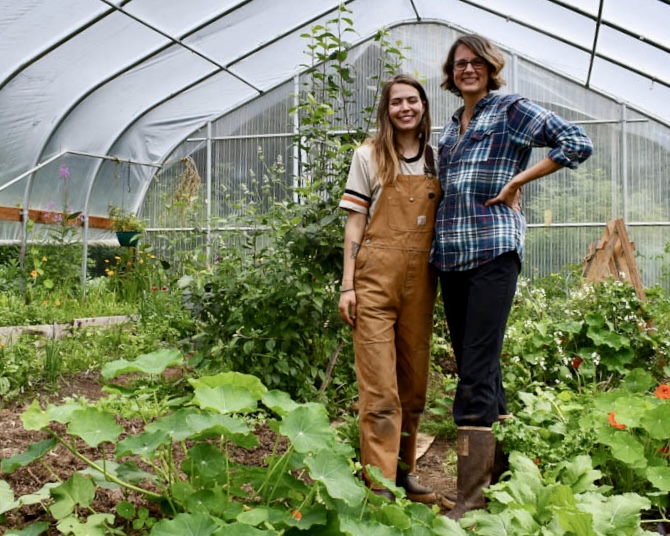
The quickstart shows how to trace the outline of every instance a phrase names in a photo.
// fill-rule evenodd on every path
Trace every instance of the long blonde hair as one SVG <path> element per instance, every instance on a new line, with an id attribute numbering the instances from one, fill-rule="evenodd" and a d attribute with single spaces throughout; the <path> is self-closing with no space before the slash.
<path id="1" fill-rule="evenodd" d="M 390 95 L 392 87 L 396 84 L 406 84 L 416 89 L 424 106 L 424 113 L 417 130 L 417 135 L 422 142 L 423 150 L 430 140 L 431 122 L 429 104 L 425 90 L 419 81 L 410 75 L 398 74 L 389 79 L 383 87 L 377 113 L 377 133 L 367 141 L 373 146 L 372 154 L 376 165 L 378 178 L 381 185 L 391 184 L 399 173 L 400 167 L 399 153 L 395 136 L 395 130 L 389 116 Z"/>

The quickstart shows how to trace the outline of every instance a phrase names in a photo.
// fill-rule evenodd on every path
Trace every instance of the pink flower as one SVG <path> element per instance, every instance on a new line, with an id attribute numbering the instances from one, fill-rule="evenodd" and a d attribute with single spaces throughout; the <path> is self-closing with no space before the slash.
<path id="1" fill-rule="evenodd" d="M 59 175 L 61 179 L 65 179 L 69 177 L 70 175 L 70 171 L 68 167 L 64 165 L 61 165 L 59 169 Z"/>

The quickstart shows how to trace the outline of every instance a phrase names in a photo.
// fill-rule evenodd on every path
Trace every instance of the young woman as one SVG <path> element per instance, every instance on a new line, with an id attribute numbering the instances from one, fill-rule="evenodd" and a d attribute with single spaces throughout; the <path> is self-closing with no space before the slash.
<path id="1" fill-rule="evenodd" d="M 523 258 L 526 223 L 520 208 L 521 187 L 563 167 L 575 168 L 590 156 L 593 146 L 582 128 L 518 95 L 501 95 L 493 92 L 504 84 L 501 74 L 504 64 L 503 53 L 488 40 L 478 35 L 464 35 L 453 44 L 444 63 L 442 88 L 462 97 L 463 102 L 439 137 L 439 176 L 444 195 L 436 219 L 435 246 L 431 261 L 438 271 L 445 311 L 459 376 L 453 411 L 458 430 L 458 492 L 455 504 L 443 503 L 454 508 L 448 516 L 458 520 L 466 511 L 485 506 L 482 490 L 493 479 L 496 444 L 490 427 L 507 414 L 500 363 L 503 338 Z M 547 156 L 531 167 L 527 167 L 532 147 L 551 147 Z"/>
<path id="2" fill-rule="evenodd" d="M 377 129 L 376 135 L 355 151 L 344 195 L 339 206 L 348 211 L 344 248 L 344 269 L 339 306 L 339 314 L 352 328 L 359 396 L 360 440 L 361 461 L 364 468 L 369 465 L 378 467 L 384 476 L 405 489 L 409 499 L 422 502 L 433 502 L 436 496 L 432 490 L 419 484 L 413 474 L 416 463 L 416 440 L 420 417 L 425 405 L 429 365 L 433 310 L 436 296 L 436 275 L 428 261 L 434 230 L 434 217 L 441 194 L 435 171 L 433 148 L 429 144 L 431 124 L 428 101 L 424 89 L 418 81 L 408 75 L 396 75 L 384 85 L 377 114 Z M 393 499 L 391 492 L 373 485 L 365 468 L 364 477 L 375 493 Z"/>

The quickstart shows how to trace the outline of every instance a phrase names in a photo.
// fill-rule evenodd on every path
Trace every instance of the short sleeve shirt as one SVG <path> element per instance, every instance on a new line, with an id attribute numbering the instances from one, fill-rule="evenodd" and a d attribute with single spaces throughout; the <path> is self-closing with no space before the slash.
<path id="1" fill-rule="evenodd" d="M 375 165 L 373 160 L 371 144 L 364 144 L 354 152 L 344 193 L 338 207 L 368 215 L 368 222 L 373 213 L 383 186 L 379 182 Z M 400 160 L 400 174 L 407 175 L 425 175 L 424 158 L 422 154 L 418 159 Z M 435 149 L 429 146 L 429 150 Z"/>

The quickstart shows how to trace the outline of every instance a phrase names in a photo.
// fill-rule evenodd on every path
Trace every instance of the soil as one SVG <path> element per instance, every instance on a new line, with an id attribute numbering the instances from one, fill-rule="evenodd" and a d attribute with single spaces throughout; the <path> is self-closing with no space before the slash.
<path id="1" fill-rule="evenodd" d="M 10 474 L 4 474 L 0 469 L 0 480 L 7 480 L 16 498 L 39 490 L 45 483 L 68 479 L 74 472 L 85 468 L 84 464 L 60 446 L 47 453 L 48 466 L 52 469 L 53 475 L 42 464 L 34 463 L 18 469 Z M 437 495 L 437 504 L 441 506 L 439 499 L 442 495 L 455 489 L 456 477 L 446 473 L 444 464 L 448 452 L 454 448 L 454 440 L 422 436 L 425 451 L 418 460 L 416 473 L 420 483 L 433 488 Z M 25 452 L 31 444 L 49 438 L 45 433 L 24 430 L 20 417 L 26 406 L 12 406 L 0 409 L 0 421 L 2 428 L 0 435 L 0 460 Z M 57 393 L 43 392 L 39 397 L 43 405 L 49 402 L 58 403 L 69 397 L 83 397 L 93 402 L 105 395 L 101 391 L 102 382 L 96 373 L 87 372 L 75 376 L 62 383 Z M 266 426 L 256 430 L 260 445 L 251 450 L 237 449 L 231 456 L 236 462 L 251 466 L 263 465 L 265 456 L 270 454 L 274 445 L 274 434 Z M 17 529 L 27 524 L 42 520 L 52 522 L 49 516 L 40 505 L 32 505 L 7 513 L 4 525 L 0 519 L 0 535 L 10 528 Z M 98 513 L 114 512 L 116 504 L 125 499 L 153 508 L 150 504 L 143 503 L 140 498 L 131 496 L 126 499 L 119 490 L 98 489 L 93 508 Z M 80 449 L 90 459 L 100 459 L 102 454 L 85 446 Z M 127 421 L 119 423 L 128 430 L 139 429 L 141 423 Z M 48 534 L 58 534 L 54 527 Z"/>

